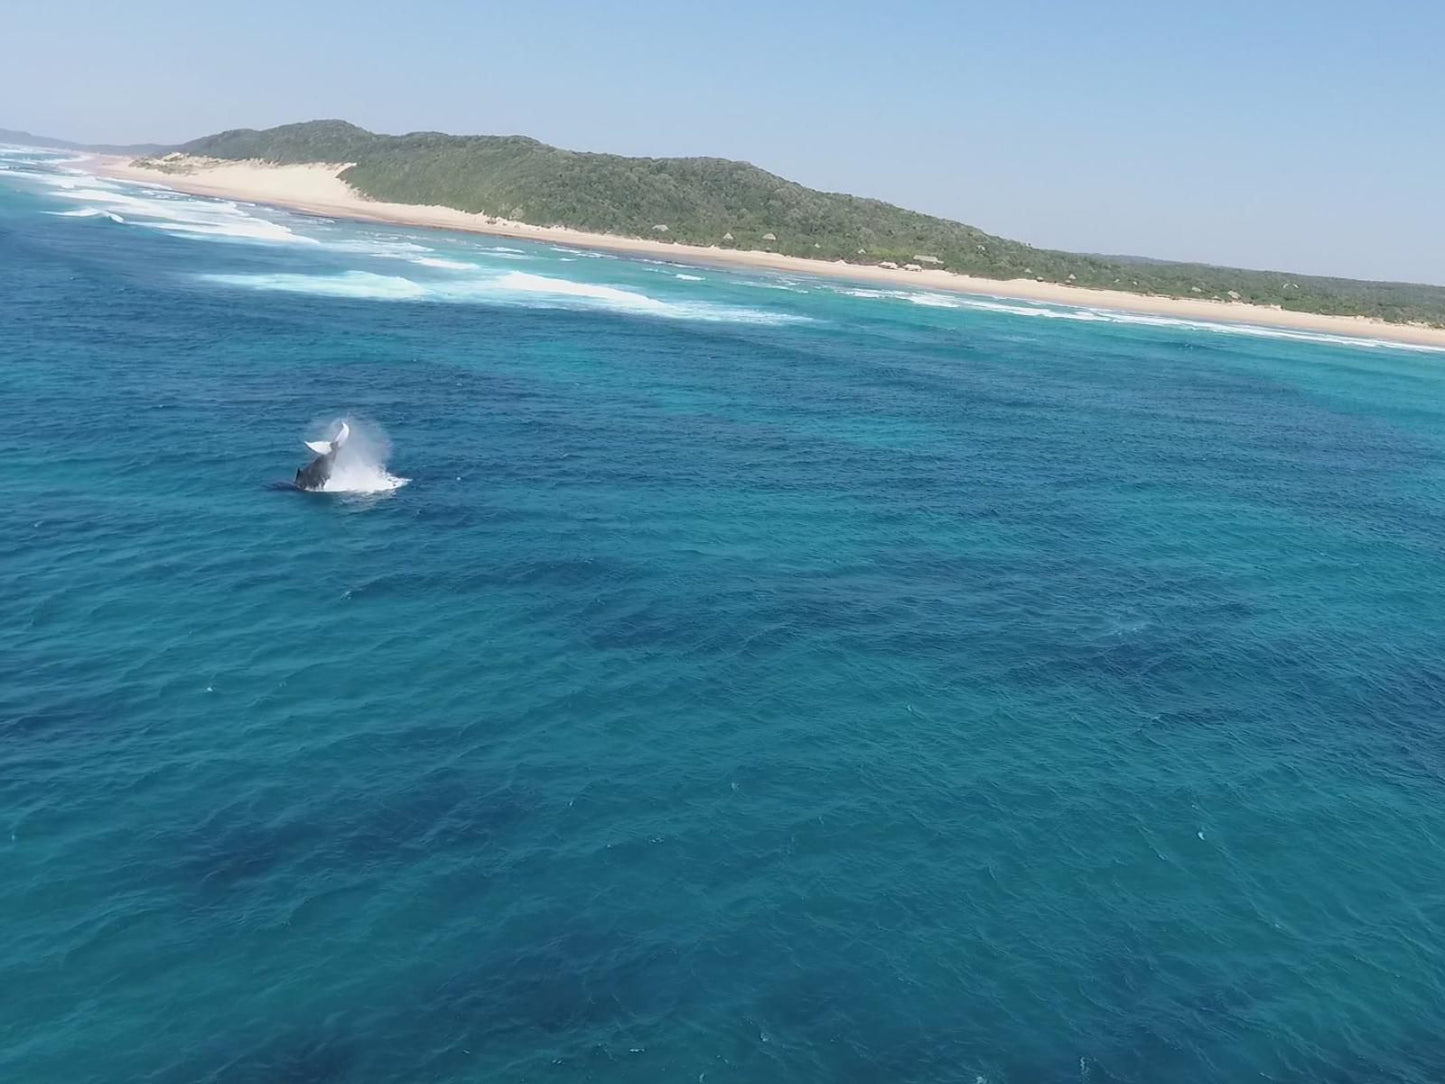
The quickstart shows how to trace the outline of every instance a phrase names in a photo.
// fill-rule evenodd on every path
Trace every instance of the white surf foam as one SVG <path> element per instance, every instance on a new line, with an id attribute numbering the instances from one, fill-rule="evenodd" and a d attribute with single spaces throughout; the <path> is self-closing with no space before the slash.
<path id="1" fill-rule="evenodd" d="M 606 285 L 579 282 L 522 272 L 507 272 L 492 282 L 496 290 L 546 298 L 556 298 L 600 302 L 609 307 L 666 316 L 672 307 L 669 303 L 655 299 L 643 294 Z"/>
<path id="2" fill-rule="evenodd" d="M 1084 311 L 1069 318 L 1087 319 L 1120 324 L 1134 324 L 1170 328 L 1178 328 L 1232 335 L 1243 335 L 1333 345 L 1433 353 L 1445 353 L 1445 347 L 1293 329 L 1196 320 L 1101 310 Z"/>
<path id="3" fill-rule="evenodd" d="M 705 281 L 703 276 L 682 273 L 675 274 L 675 279 L 686 281 Z"/>
<path id="4" fill-rule="evenodd" d="M 1267 338 L 1372 349 L 1391 349 L 1421 352 L 1445 352 L 1444 347 L 1243 323 L 1230 323 L 1084 307 L 1047 306 L 998 298 L 982 298 L 969 295 L 948 295 L 924 292 L 862 288 L 849 288 L 839 291 L 849 296 L 872 300 L 899 300 L 926 307 L 981 310 L 1030 318 L 1053 319 L 1077 322 L 1123 324 Z"/>
<path id="5" fill-rule="evenodd" d="M 412 257 L 409 262 L 421 266 L 447 270 L 464 271 L 477 271 L 481 269 L 479 264 L 436 257 Z"/>
<path id="6" fill-rule="evenodd" d="M 426 287 L 400 276 L 391 276 L 359 271 L 349 271 L 344 273 L 325 275 L 294 273 L 252 274 L 212 274 L 200 276 L 203 280 L 219 284 L 257 290 L 286 292 L 328 297 L 380 300 L 424 300 L 430 295 Z"/>
<path id="7" fill-rule="evenodd" d="M 78 212 L 58 212 L 65 217 L 94 217 L 104 214 L 119 222 L 187 237 L 213 240 L 300 244 L 316 244 L 314 239 L 297 233 L 281 222 L 244 208 L 235 201 L 189 197 L 157 182 L 114 181 L 75 170 L 60 172 L 5 169 L 6 176 L 18 176 L 42 185 L 54 199 L 78 201 L 86 205 Z"/>
<path id="8" fill-rule="evenodd" d="M 396 275 L 383 275 L 361 271 L 349 271 L 335 274 L 264 273 L 202 275 L 200 279 L 221 285 L 255 290 L 287 292 L 327 297 L 390 301 L 513 304 L 532 307 L 584 308 L 672 319 L 776 325 L 808 321 L 808 317 L 695 301 L 668 301 L 611 285 L 581 282 L 521 272 L 516 272 L 432 281 L 419 281 Z"/>
<path id="9" fill-rule="evenodd" d="M 1242 323 L 1230 323 L 1102 309 L 1049 307 L 966 298 L 961 301 L 961 307 L 1035 318 L 1056 319 L 1077 322 L 1123 324 L 1287 340 L 1332 345 L 1437 352 L 1445 351 L 1445 347 L 1406 343 L 1378 339 Z"/>
<path id="10" fill-rule="evenodd" d="M 139 221 L 134 224 L 196 238 L 207 238 L 284 243 L 316 243 L 313 239 L 298 235 L 285 226 L 258 219 L 244 221 L 207 223 L 180 221 Z"/>
<path id="11" fill-rule="evenodd" d="M 610 260 L 619 258 L 616 255 L 600 251 L 574 248 L 554 245 L 550 247 L 552 251 L 567 254 L 573 257 L 581 257 L 591 259 L 605 259 Z"/>
<path id="12" fill-rule="evenodd" d="M 47 151 L 41 148 L 26 147 L 15 145 L 2 145 L 0 149 L 0 169 L 9 169 L 12 165 L 31 166 L 40 166 L 57 165 L 67 162 L 72 162 L 79 159 L 60 152 Z"/>
<path id="13" fill-rule="evenodd" d="M 77 187 L 80 182 L 77 178 L 64 176 L 40 170 L 31 170 L 20 168 L 12 168 L 7 165 L 3 170 L 4 176 L 20 178 L 52 187 L 69 188 Z M 24 164 L 41 166 L 45 164 L 40 162 L 28 162 Z"/>
<path id="14" fill-rule="evenodd" d="M 429 247 L 414 242 L 384 237 L 356 237 L 326 242 L 326 247 L 334 251 L 351 252 L 393 258 L 410 259 L 414 254 L 432 252 Z"/>
<path id="15" fill-rule="evenodd" d="M 802 286 L 793 284 L 787 281 L 747 280 L 738 280 L 735 285 L 782 292 L 799 293 L 809 293 L 810 291 Z"/>
<path id="16" fill-rule="evenodd" d="M 314 239 L 300 235 L 281 223 L 249 213 L 232 201 L 198 199 L 182 196 L 167 188 L 113 184 L 88 177 L 82 180 L 51 176 L 44 182 L 55 188 L 54 197 L 85 202 L 88 207 L 115 215 L 124 214 L 123 222 L 195 238 L 259 242 L 315 244 Z"/>
<path id="17" fill-rule="evenodd" d="M 104 217 L 113 222 L 124 224 L 126 220 L 120 215 L 114 212 L 98 208 L 84 208 L 73 211 L 61 212 L 52 211 L 44 213 L 57 217 L 78 218 L 85 218 Z"/>
<path id="18" fill-rule="evenodd" d="M 945 295 L 928 293 L 911 295 L 908 299 L 912 304 L 926 307 L 943 308 L 959 308 L 959 302 L 952 298 Z"/>
<path id="19" fill-rule="evenodd" d="M 1086 322 L 1096 322 L 1107 319 L 1102 313 L 1081 309 L 1055 309 L 1023 304 L 1011 304 L 1000 301 L 987 301 L 974 298 L 961 298 L 957 307 L 1005 313 L 1020 316 L 1050 319 L 1062 319 Z"/>
<path id="20" fill-rule="evenodd" d="M 736 307 L 707 302 L 662 300 L 637 292 L 603 284 L 581 282 L 522 272 L 509 272 L 487 282 L 472 284 L 481 287 L 480 293 L 471 295 L 468 299 L 511 294 L 530 302 L 563 307 L 575 306 L 674 319 L 720 322 L 779 324 L 807 322 L 808 318 L 789 314 Z"/>
<path id="21" fill-rule="evenodd" d="M 851 288 L 840 291 L 849 296 L 865 299 L 882 299 L 903 301 L 923 307 L 953 309 L 966 307 L 968 299 L 958 295 L 952 295 L 934 292 L 922 292 L 903 290 L 892 290 L 861 288 Z"/>

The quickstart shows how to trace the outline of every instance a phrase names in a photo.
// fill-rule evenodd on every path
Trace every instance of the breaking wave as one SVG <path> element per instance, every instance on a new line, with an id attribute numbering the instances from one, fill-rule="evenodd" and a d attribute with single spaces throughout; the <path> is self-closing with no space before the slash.
<path id="1" fill-rule="evenodd" d="M 186 237 L 215 240 L 315 245 L 315 239 L 299 234 L 282 223 L 250 212 L 234 201 L 185 196 L 163 185 L 149 182 L 111 181 L 85 174 L 35 173 L 11 170 L 6 173 L 44 184 L 55 199 L 82 202 L 84 206 L 72 211 L 50 212 L 61 217 L 82 218 L 108 216 L 111 220 Z"/>
<path id="2" fill-rule="evenodd" d="M 599 259 L 614 260 L 619 258 L 615 254 L 589 249 L 581 249 L 564 246 L 552 245 L 550 251 L 566 254 L 573 257 L 581 257 L 591 259 Z"/>
<path id="3" fill-rule="evenodd" d="M 211 274 L 199 276 L 202 280 L 225 286 L 327 297 L 389 301 L 428 301 L 458 303 L 510 303 L 533 307 L 586 308 L 672 319 L 778 325 L 809 321 L 807 317 L 707 302 L 665 300 L 618 287 L 518 272 L 431 281 L 360 271 L 348 271 L 330 274 L 281 273 Z"/>
<path id="4" fill-rule="evenodd" d="M 1075 322 L 1132 325 L 1268 338 L 1320 344 L 1436 353 L 1445 351 L 1444 347 L 1244 323 L 1221 322 L 1097 308 L 1056 306 L 929 292 L 860 288 L 848 288 L 839 292 L 851 297 L 870 300 L 896 300 L 931 308 L 986 311 L 1029 318 L 1053 319 Z"/>
<path id="5" fill-rule="evenodd" d="M 124 223 L 125 219 L 114 212 L 96 208 L 83 208 L 70 211 L 53 211 L 44 213 L 57 217 L 81 218 L 104 217 L 115 223 Z"/>
<path id="6" fill-rule="evenodd" d="M 465 271 L 477 271 L 482 269 L 475 263 L 447 259 L 436 257 L 413 257 L 409 261 L 420 266 L 446 270 Z"/>

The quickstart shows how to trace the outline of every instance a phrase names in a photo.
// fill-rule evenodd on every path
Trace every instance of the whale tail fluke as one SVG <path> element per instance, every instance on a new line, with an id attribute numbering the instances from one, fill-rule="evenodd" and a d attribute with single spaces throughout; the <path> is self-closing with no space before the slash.
<path id="1" fill-rule="evenodd" d="M 296 472 L 294 488 L 302 491 L 357 494 L 372 494 L 393 491 L 409 480 L 391 475 L 385 470 L 385 461 L 391 447 L 383 430 L 377 424 L 361 419 L 344 420 L 333 418 L 318 425 L 322 432 L 333 434 L 327 439 L 302 441 L 313 456 L 308 464 Z"/>
<path id="2" fill-rule="evenodd" d="M 350 430 L 348 425 L 344 420 L 340 425 L 338 432 L 331 441 L 304 441 L 305 446 L 318 455 L 327 455 L 339 450 L 350 436 Z"/>

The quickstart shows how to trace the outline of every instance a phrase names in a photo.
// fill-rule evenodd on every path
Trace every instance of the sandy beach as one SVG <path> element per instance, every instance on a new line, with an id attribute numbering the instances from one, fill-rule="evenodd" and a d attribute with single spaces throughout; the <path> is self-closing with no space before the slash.
<path id="1" fill-rule="evenodd" d="M 138 165 L 128 158 L 96 155 L 87 159 L 86 167 L 110 178 L 164 184 L 182 192 L 272 205 L 306 213 L 400 225 L 448 229 L 653 256 L 703 265 L 747 267 L 833 277 L 906 289 L 936 290 L 1005 299 L 1041 302 L 1184 319 L 1261 326 L 1445 348 L 1445 329 L 1389 323 L 1375 319 L 1295 312 L 1243 303 L 1160 297 L 1039 282 L 1025 279 L 1000 281 L 935 270 L 910 271 L 808 259 L 760 251 L 733 250 L 585 232 L 559 227 L 542 227 L 464 212 L 452 208 L 381 202 L 364 197 L 338 177 L 347 165 L 287 165 L 195 159 L 175 161 L 167 171 Z"/>

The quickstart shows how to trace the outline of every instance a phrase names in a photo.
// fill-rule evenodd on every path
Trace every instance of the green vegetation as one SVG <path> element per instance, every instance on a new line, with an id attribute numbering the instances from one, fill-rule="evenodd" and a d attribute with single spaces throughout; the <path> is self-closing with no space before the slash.
<path id="1" fill-rule="evenodd" d="M 405 203 L 442 205 L 536 224 L 705 245 L 768 250 L 790 255 L 862 263 L 913 263 L 996 279 L 1023 278 L 1178 297 L 1243 301 L 1295 310 L 1445 326 L 1445 287 L 1373 282 L 1049 251 L 991 235 L 970 226 L 867 199 L 812 190 L 742 162 L 711 158 L 651 159 L 566 151 L 524 137 L 454 136 L 438 133 L 381 136 L 341 121 L 318 121 L 263 130 L 233 130 L 197 140 L 178 148 L 185 153 L 234 160 L 353 163 L 342 178 L 373 199 Z"/>

